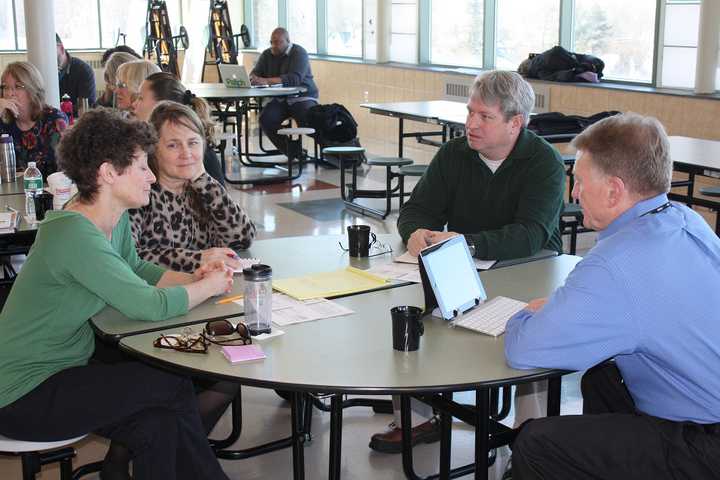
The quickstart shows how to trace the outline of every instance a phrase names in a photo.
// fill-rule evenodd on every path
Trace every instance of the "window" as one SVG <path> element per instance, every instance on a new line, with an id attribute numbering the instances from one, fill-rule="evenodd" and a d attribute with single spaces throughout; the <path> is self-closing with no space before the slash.
<path id="1" fill-rule="evenodd" d="M 600 58 L 605 63 L 604 78 L 648 83 L 652 82 L 656 4 L 656 0 L 634 0 L 630 9 L 626 0 L 575 0 L 574 34 L 574 51 L 578 53 L 591 54 Z"/>
<path id="2" fill-rule="evenodd" d="M 288 29 L 292 43 L 297 43 L 303 47 L 310 53 L 317 53 L 317 23 L 316 0 L 289 0 L 288 7 Z"/>
<path id="3" fill-rule="evenodd" d="M 496 67 L 500 69 L 513 70 L 517 69 L 520 63 L 527 58 L 530 53 L 540 53 L 559 44 L 559 0 L 535 0 L 531 2 L 523 0 L 503 0 L 498 3 L 496 58 Z"/>
<path id="4" fill-rule="evenodd" d="M 145 21 L 147 9 L 147 0 L 126 0 L 122 2 L 104 0 L 101 5 L 102 43 L 103 48 L 111 48 L 119 44 L 126 44 L 139 53 L 142 52 L 145 35 Z M 143 18 L 143 22 L 138 22 L 137 18 Z M 171 24 L 175 21 L 170 17 Z"/>
<path id="5" fill-rule="evenodd" d="M 447 3 L 441 0 L 432 0 L 431 9 L 431 42 L 430 61 L 435 64 L 454 65 L 481 67 L 483 63 L 483 16 L 484 0 L 455 0 L 452 8 L 448 8 Z"/>
<path id="6" fill-rule="evenodd" d="M 0 50 L 15 50 L 15 32 L 13 18 L 12 0 L 0 0 Z"/>
<path id="7" fill-rule="evenodd" d="M 358 57 L 362 57 L 362 21 L 363 17 L 362 6 L 362 2 L 355 0 L 332 0 L 327 3 L 327 53 L 332 55 Z"/>
<path id="8" fill-rule="evenodd" d="M 391 33 L 390 60 L 399 62 L 410 63 L 416 63 L 418 60 L 417 36 L 418 22 L 417 16 L 418 12 L 417 0 L 392 0 L 391 9 Z"/>
<path id="9" fill-rule="evenodd" d="M 253 15 L 255 31 L 254 45 L 261 51 L 269 47 L 270 38 L 273 30 L 278 27 L 278 4 L 277 0 L 255 0 L 253 3 Z"/>
<path id="10" fill-rule="evenodd" d="M 660 84 L 665 87 L 694 88 L 695 80 L 699 26 L 700 1 L 667 1 L 665 13 L 664 38 L 662 50 L 662 66 Z"/>

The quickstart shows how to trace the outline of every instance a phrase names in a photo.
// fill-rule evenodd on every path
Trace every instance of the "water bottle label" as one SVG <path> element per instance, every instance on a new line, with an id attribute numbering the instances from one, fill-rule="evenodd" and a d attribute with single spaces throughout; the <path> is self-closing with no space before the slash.
<path id="1" fill-rule="evenodd" d="M 24 179 L 24 188 L 26 191 L 29 190 L 42 190 L 43 188 L 43 183 L 41 178 L 37 178 L 29 179 L 25 178 L 27 179 Z"/>

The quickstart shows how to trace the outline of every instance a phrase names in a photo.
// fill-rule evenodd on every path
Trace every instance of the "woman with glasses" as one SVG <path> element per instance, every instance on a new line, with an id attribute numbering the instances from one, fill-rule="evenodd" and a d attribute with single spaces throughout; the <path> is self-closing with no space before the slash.
<path id="1" fill-rule="evenodd" d="M 256 235 L 255 226 L 248 216 L 223 187 L 205 172 L 202 159 L 205 147 L 206 127 L 190 107 L 171 101 L 162 101 L 155 106 L 149 118 L 159 135 L 158 147 L 149 159 L 149 163 L 158 180 L 151 188 L 150 201 L 146 206 L 131 212 L 132 231 L 137 244 L 138 254 L 145 260 L 180 271 L 191 272 L 208 262 L 220 260 L 235 270 L 241 266 L 233 249 L 247 249 Z"/>
<path id="2" fill-rule="evenodd" d="M 135 60 L 120 65 L 117 70 L 115 89 L 116 108 L 132 113 L 133 104 L 140 93 L 140 87 L 143 81 L 150 75 L 161 71 L 157 65 L 147 60 Z"/>
<path id="3" fill-rule="evenodd" d="M 214 149 L 214 125 L 210 117 L 210 107 L 204 99 L 197 97 L 169 72 L 159 72 L 149 76 L 141 83 L 140 92 L 133 104 L 133 112 L 140 120 L 149 121 L 152 110 L 159 101 L 168 100 L 189 106 L 197 115 L 203 123 L 205 135 L 205 147 L 203 155 L 203 162 L 205 171 L 220 183 L 224 185 L 224 179 L 220 164 Z"/>
<path id="4" fill-rule="evenodd" d="M 133 479 L 227 479 L 209 445 L 198 410 L 192 384 L 188 379 L 136 362 L 105 364 L 89 362 L 95 347 L 94 332 L 87 320 L 109 304 L 129 318 L 153 322 L 184 314 L 208 298 L 228 292 L 232 285 L 232 273 L 219 262 L 205 266 L 191 274 L 170 271 L 139 259 L 136 252 L 126 210 L 147 204 L 155 177 L 146 162 L 157 141 L 153 128 L 144 122 L 126 120 L 117 112 L 103 108 L 87 112 L 63 138 L 58 149 L 61 169 L 78 186 L 78 194 L 60 211 L 50 211 L 39 227 L 36 240 L 0 314 L 0 434 L 20 440 L 37 441 L 61 440 L 94 432 L 129 450 L 133 460 Z M 127 464 L 106 457 L 101 479 L 128 479 Z"/>
<path id="5" fill-rule="evenodd" d="M 100 106 L 111 107 L 115 107 L 115 91 L 117 80 L 117 70 L 122 64 L 137 60 L 139 58 L 127 52 L 116 52 L 111 54 L 104 66 L 104 73 L 105 89 L 98 99 L 97 104 Z"/>
<path id="6" fill-rule="evenodd" d="M 44 84 L 40 73 L 34 65 L 25 61 L 8 63 L 0 77 L 0 134 L 8 134 L 12 137 L 16 153 L 17 169 L 25 170 L 28 162 L 35 162 L 45 178 L 57 170 L 55 154 L 55 149 L 63 132 L 67 126 L 67 119 L 62 112 L 44 103 Z"/>

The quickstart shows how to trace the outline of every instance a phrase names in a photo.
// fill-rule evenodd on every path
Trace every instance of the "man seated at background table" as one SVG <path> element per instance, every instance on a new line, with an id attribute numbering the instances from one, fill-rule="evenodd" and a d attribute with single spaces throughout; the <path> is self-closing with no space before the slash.
<path id="1" fill-rule="evenodd" d="M 92 67 L 81 59 L 71 56 L 65 49 L 61 38 L 56 33 L 56 41 L 60 96 L 67 94 L 74 106 L 74 115 L 78 114 L 78 98 L 84 98 L 88 99 L 89 106 L 94 106 L 96 101 L 96 86 L 94 73 Z"/>
<path id="2" fill-rule="evenodd" d="M 513 479 L 720 478 L 720 309 L 720 241 L 701 216 L 685 206 L 668 202 L 672 170 L 668 141 L 662 125 L 655 119 L 628 113 L 600 121 L 573 140 L 578 151 L 573 194 L 583 208 L 585 226 L 600 231 L 597 244 L 572 271 L 565 284 L 548 299 L 537 299 L 508 322 L 504 346 L 508 363 L 515 368 L 589 369 L 582 379 L 583 415 L 532 420 L 522 427 L 513 447 Z"/>
<path id="3" fill-rule="evenodd" d="M 397 223 L 399 232 L 410 253 L 414 255 L 427 246 L 459 233 L 464 235 L 478 258 L 500 260 L 530 256 L 544 248 L 561 252 L 562 246 L 559 229 L 559 217 L 563 204 L 565 173 L 560 155 L 551 145 L 525 128 L 534 104 L 534 94 L 530 85 L 517 73 L 504 71 L 491 71 L 478 76 L 473 84 L 467 105 L 466 136 L 451 140 L 442 146 L 413 191 L 412 196 L 402 209 Z M 413 444 L 439 440 L 439 427 L 431 417 L 431 409 L 413 400 Z M 520 404 L 516 403 L 516 418 L 544 415 L 543 397 L 528 395 L 533 391 L 543 391 L 544 381 L 540 386 L 530 385 L 521 388 Z M 381 452 L 394 453 L 401 451 L 401 430 L 396 407 L 396 420 L 389 431 L 373 435 L 369 447 Z"/>
<path id="4" fill-rule="evenodd" d="M 260 122 L 262 129 L 278 150 L 286 154 L 286 142 L 285 137 L 278 135 L 277 131 L 285 120 L 291 117 L 301 126 L 305 126 L 307 110 L 317 104 L 318 89 L 314 81 L 307 52 L 304 48 L 299 45 L 291 43 L 288 31 L 278 26 L 271 34 L 271 47 L 262 52 L 250 75 L 251 84 L 259 86 L 281 84 L 286 87 L 305 87 L 306 91 L 296 97 L 274 99 L 265 105 L 260 116 Z"/>

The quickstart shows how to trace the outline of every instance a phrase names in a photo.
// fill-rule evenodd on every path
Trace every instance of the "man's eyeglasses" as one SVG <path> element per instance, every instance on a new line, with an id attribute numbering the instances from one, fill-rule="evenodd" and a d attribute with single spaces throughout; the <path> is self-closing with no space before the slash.
<path id="1" fill-rule="evenodd" d="M 0 85 L 0 92 L 5 93 L 23 91 L 27 90 L 27 87 L 22 83 L 17 82 L 14 87 L 10 87 L 10 86 L 4 84 Z"/>
<path id="2" fill-rule="evenodd" d="M 364 258 L 368 258 L 386 254 L 389 253 L 393 253 L 393 250 L 390 244 L 386 244 L 379 241 L 375 241 L 370 247 L 370 254 Z M 349 249 L 343 246 L 342 242 L 338 242 L 340 249 L 344 252 L 349 252 Z"/>

